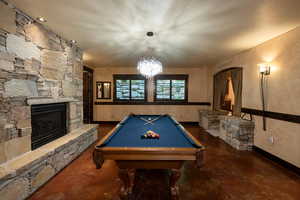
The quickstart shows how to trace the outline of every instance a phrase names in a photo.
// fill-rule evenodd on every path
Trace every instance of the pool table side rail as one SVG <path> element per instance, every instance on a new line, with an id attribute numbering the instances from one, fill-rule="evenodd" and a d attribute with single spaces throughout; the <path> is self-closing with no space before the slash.
<path id="1" fill-rule="evenodd" d="M 141 147 L 143 148 L 136 148 L 116 147 L 118 148 L 112 147 L 105 147 L 97 150 L 101 152 L 101 153 L 104 158 L 104 159 L 121 160 L 196 160 L 196 156 L 195 156 L 198 150 L 199 149 L 189 148 L 160 148 L 162 147 L 155 148 L 151 147 L 147 148 Z"/>
<path id="2" fill-rule="evenodd" d="M 192 134 L 188 131 L 174 118 L 168 114 L 167 114 L 175 124 L 181 128 L 181 129 L 186 135 L 187 136 L 191 139 L 193 143 L 197 145 L 197 147 L 201 148 L 203 151 L 205 148 Z"/>

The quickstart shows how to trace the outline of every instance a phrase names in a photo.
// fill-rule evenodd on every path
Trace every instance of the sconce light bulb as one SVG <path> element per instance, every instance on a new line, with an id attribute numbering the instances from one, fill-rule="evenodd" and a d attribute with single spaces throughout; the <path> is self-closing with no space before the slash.
<path id="1" fill-rule="evenodd" d="M 43 23 L 48 21 L 43 17 L 37 17 L 37 19 L 38 21 Z"/>
<path id="2" fill-rule="evenodd" d="M 259 64 L 260 69 L 260 73 L 264 75 L 270 75 L 270 68 L 271 68 L 269 64 Z"/>

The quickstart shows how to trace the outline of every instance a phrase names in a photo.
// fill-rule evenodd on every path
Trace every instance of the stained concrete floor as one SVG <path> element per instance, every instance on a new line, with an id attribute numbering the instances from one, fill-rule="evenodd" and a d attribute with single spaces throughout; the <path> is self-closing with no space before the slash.
<path id="1" fill-rule="evenodd" d="M 182 171 L 182 175 L 179 181 L 181 200 L 288 200 L 300 200 L 300 177 L 292 172 L 280 166 L 257 153 L 253 152 L 242 152 L 234 149 L 222 141 L 209 135 L 202 129 L 197 126 L 187 125 L 186 128 L 204 144 L 207 148 L 205 166 L 200 169 L 195 168 L 192 162 L 187 162 Z M 100 170 L 95 169 L 91 156 L 92 155 L 93 145 L 77 159 L 64 169 L 30 197 L 31 200 L 119 200 L 117 193 L 120 185 L 117 175 L 118 169 L 113 161 L 106 161 Z M 142 170 L 138 174 L 132 200 L 169 200 L 167 182 L 167 172 L 160 170 L 146 172 Z M 105 135 L 115 125 L 104 124 L 99 127 L 99 137 Z"/>

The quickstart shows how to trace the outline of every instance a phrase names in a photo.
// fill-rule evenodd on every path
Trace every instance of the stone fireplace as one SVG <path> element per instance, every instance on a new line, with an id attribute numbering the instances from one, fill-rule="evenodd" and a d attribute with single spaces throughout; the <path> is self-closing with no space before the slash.
<path id="1" fill-rule="evenodd" d="M 83 152 L 88 147 L 97 140 L 97 125 L 83 124 L 83 75 L 82 50 L 75 45 L 45 27 L 26 14 L 5 1 L 0 1 L 0 13 L 6 13 L 5 17 L 0 21 L 0 199 L 24 199 L 31 194 Z M 55 114 L 54 110 L 60 110 Z"/>

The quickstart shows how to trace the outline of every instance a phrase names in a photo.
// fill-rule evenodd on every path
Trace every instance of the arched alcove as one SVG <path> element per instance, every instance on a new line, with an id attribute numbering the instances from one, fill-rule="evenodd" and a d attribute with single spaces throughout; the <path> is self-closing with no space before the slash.
<path id="1" fill-rule="evenodd" d="M 218 111 L 230 112 L 234 115 L 236 116 L 240 116 L 241 111 L 242 97 L 242 68 L 240 67 L 232 67 L 234 68 L 229 68 L 221 71 L 215 74 L 214 77 L 214 85 L 213 106 L 213 110 Z"/>

